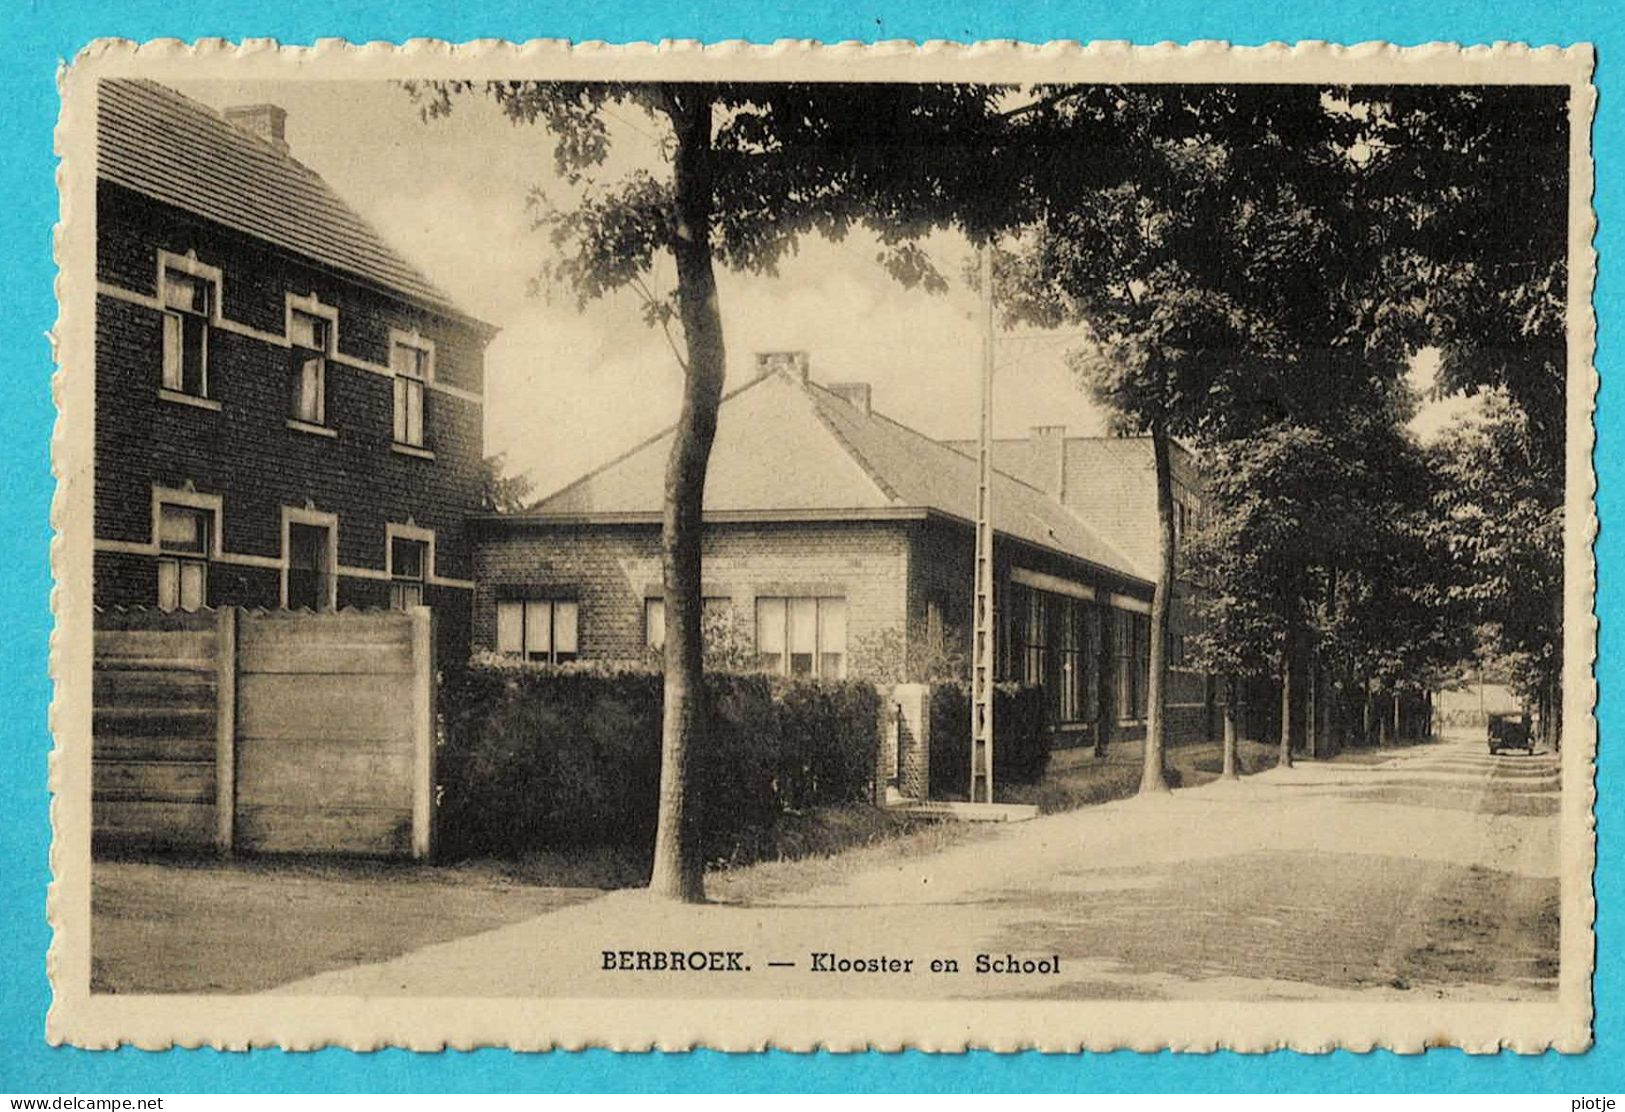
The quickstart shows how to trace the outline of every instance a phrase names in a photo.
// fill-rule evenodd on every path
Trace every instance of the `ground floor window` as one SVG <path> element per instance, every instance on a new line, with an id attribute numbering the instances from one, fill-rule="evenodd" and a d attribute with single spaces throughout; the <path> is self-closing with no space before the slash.
<path id="1" fill-rule="evenodd" d="M 499 600 L 497 607 L 497 649 L 499 653 L 517 656 L 536 662 L 560 663 L 577 660 L 579 605 L 575 600 L 542 599 Z"/>
<path id="2" fill-rule="evenodd" d="M 337 583 L 336 570 L 336 534 L 334 525 L 319 522 L 289 521 L 287 527 L 286 607 L 290 609 L 307 609 L 319 612 L 330 611 L 336 608 Z"/>
<path id="3" fill-rule="evenodd" d="M 424 588 L 428 558 L 428 545 L 426 541 L 397 536 L 391 538 L 390 564 L 391 582 L 390 606 L 395 609 L 403 610 L 424 604 Z"/>
<path id="4" fill-rule="evenodd" d="M 1100 624 L 1096 606 L 1088 600 L 1013 583 L 1008 587 L 1010 619 L 1007 635 L 1012 646 L 1011 658 L 1014 666 L 1007 673 L 1022 682 L 1044 687 L 1055 720 L 1061 724 L 1092 722 L 1097 714 L 1098 661 L 1100 653 Z"/>
<path id="5" fill-rule="evenodd" d="M 845 676 L 847 645 L 847 603 L 844 597 L 803 597 L 763 596 L 756 599 L 756 644 L 758 663 L 765 670 L 783 675 L 840 678 Z"/>
<path id="6" fill-rule="evenodd" d="M 1118 717 L 1123 720 L 1140 720 L 1146 718 L 1149 671 L 1149 615 L 1119 609 L 1113 611 L 1114 647 Z"/>
<path id="7" fill-rule="evenodd" d="M 167 503 L 159 505 L 158 528 L 158 608 L 165 611 L 194 611 L 207 606 L 208 555 L 210 551 L 213 514 L 207 509 Z"/>
<path id="8" fill-rule="evenodd" d="M 664 648 L 666 632 L 666 619 L 665 600 L 660 596 L 645 598 L 644 611 L 645 645 L 647 649 L 658 652 Z M 702 599 L 702 630 L 709 638 L 713 630 L 722 628 L 731 616 L 732 598 L 725 596 L 707 596 Z"/>

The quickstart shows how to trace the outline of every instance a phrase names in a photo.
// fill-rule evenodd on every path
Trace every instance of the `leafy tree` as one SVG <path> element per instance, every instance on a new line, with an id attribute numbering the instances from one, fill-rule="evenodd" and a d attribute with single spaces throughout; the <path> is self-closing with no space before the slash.
<path id="1" fill-rule="evenodd" d="M 1082 323 L 1093 341 L 1073 358 L 1081 378 L 1126 430 L 1150 434 L 1158 460 L 1161 573 L 1157 597 L 1169 598 L 1176 575 L 1165 454 L 1170 437 L 1247 442 L 1238 458 L 1281 465 L 1282 486 L 1279 505 L 1253 508 L 1284 528 L 1252 560 L 1271 570 L 1262 595 L 1222 597 L 1208 616 L 1236 634 L 1254 670 L 1273 657 L 1289 708 L 1293 657 L 1310 647 L 1362 681 L 1388 690 L 1436 666 L 1462 639 L 1446 622 L 1452 591 L 1422 515 L 1430 494 L 1415 446 L 1399 432 L 1405 408 L 1399 382 L 1419 347 L 1440 346 L 1445 389 L 1497 383 L 1530 401 L 1531 424 L 1561 448 L 1566 130 L 1564 91 L 1437 88 L 1096 88 L 1040 97 L 1031 130 L 1068 146 L 1034 177 L 1035 232 L 1017 258 L 1013 315 L 1049 324 Z M 1166 621 L 1166 606 L 1154 614 L 1151 708 L 1142 791 L 1161 788 L 1160 655 Z M 1219 581 L 1248 579 L 1257 569 L 1244 561 L 1207 568 Z M 1283 709 L 1282 761 L 1290 760 L 1290 719 Z M 1236 531 L 1231 543 L 1260 543 Z M 1267 621 L 1260 599 L 1278 612 Z"/>
<path id="2" fill-rule="evenodd" d="M 1561 707 L 1563 599 L 1563 489 L 1538 463 L 1546 445 L 1536 422 L 1504 392 L 1494 392 L 1481 416 L 1455 424 L 1433 447 L 1432 457 L 1443 480 L 1436 496 L 1436 538 L 1458 563 L 1463 574 L 1451 595 L 1483 629 L 1485 654 L 1501 659 L 1516 691 L 1538 707 L 1543 737 L 1554 744 L 1559 738 Z"/>
<path id="3" fill-rule="evenodd" d="M 1561 476 L 1565 428 L 1569 90 L 1563 86 L 1387 86 L 1345 90 L 1350 112 L 1362 119 L 1359 142 L 1366 160 L 1358 181 L 1363 205 L 1381 219 L 1388 294 L 1384 330 L 1412 350 L 1431 345 L 1441 349 L 1440 384 L 1449 392 L 1501 387 L 1526 416 L 1533 464 Z"/>
<path id="4" fill-rule="evenodd" d="M 1255 678 L 1276 671 L 1288 677 L 1293 647 L 1312 663 L 1302 671 L 1319 695 L 1315 718 L 1350 714 L 1349 701 L 1358 698 L 1363 723 L 1368 696 L 1426 690 L 1430 677 L 1460 659 L 1471 643 L 1472 622 L 1452 600 L 1460 572 L 1435 535 L 1437 482 L 1424 452 L 1401 427 L 1404 405 L 1369 412 L 1356 410 L 1316 426 L 1284 422 L 1207 448 L 1210 514 L 1189 548 L 1190 572 L 1201 589 L 1195 601 L 1208 626 L 1196 640 L 1200 662 L 1216 671 Z M 1291 762 L 1291 691 L 1282 696 L 1281 761 Z M 1311 736 L 1318 736 L 1323 723 L 1310 721 Z"/>
<path id="5" fill-rule="evenodd" d="M 498 453 L 485 457 L 482 462 L 480 503 L 485 511 L 511 513 L 522 511 L 528 507 L 533 485 L 529 477 L 522 474 L 507 474 L 506 453 Z"/>
<path id="6" fill-rule="evenodd" d="M 662 897 L 703 900 L 703 863 L 687 788 L 692 748 L 706 737 L 703 673 L 701 562 L 703 490 L 727 360 L 715 276 L 716 266 L 768 274 L 803 234 L 839 238 L 860 222 L 875 230 L 882 244 L 877 261 L 899 279 L 932 287 L 943 282 L 914 241 L 935 226 L 955 225 L 981 240 L 1015 193 L 1001 142 L 1000 89 L 969 85 L 473 82 L 457 81 L 408 84 L 427 116 L 445 116 L 459 94 L 487 95 L 516 123 L 543 124 L 556 136 L 555 175 L 577 195 L 564 206 L 542 201 L 541 218 L 556 253 L 542 270 L 543 285 L 566 284 L 583 303 L 623 287 L 638 291 L 648 321 L 665 329 L 685 382 L 667 470 L 661 541 L 667 624 L 660 800 L 651 890 Z M 613 144 L 611 120 L 631 111 L 659 134 L 662 164 L 633 169 L 612 183 L 595 180 Z M 677 280 L 669 292 L 651 286 L 655 258 L 673 259 Z"/>
<path id="7" fill-rule="evenodd" d="M 1141 792 L 1166 791 L 1163 711 L 1170 602 L 1178 579 L 1169 445 L 1175 437 L 1233 437 L 1370 390 L 1372 379 L 1334 274 L 1358 272 L 1369 231 L 1347 202 L 1349 120 L 1323 105 L 1322 90 L 1309 87 L 1095 87 L 1041 97 L 1027 138 L 1037 148 L 1062 152 L 1034 172 L 1035 225 L 1007 266 L 1006 295 L 1010 316 L 1044 325 L 1081 324 L 1089 338 L 1070 358 L 1085 387 L 1112 412 L 1120 430 L 1150 436 L 1156 479 L 1160 561 L 1152 612 L 1146 749 Z"/>

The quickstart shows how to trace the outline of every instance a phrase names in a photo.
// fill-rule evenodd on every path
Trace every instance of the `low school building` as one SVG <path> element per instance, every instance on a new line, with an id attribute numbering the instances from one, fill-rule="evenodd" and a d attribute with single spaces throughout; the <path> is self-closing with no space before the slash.
<path id="1" fill-rule="evenodd" d="M 866 676 L 883 682 L 964 676 L 971 648 L 976 462 L 971 456 L 875 412 L 866 383 L 816 384 L 803 352 L 759 356 L 759 376 L 723 398 L 705 492 L 704 589 L 707 630 L 747 665 L 787 675 Z M 665 622 L 659 543 L 664 470 L 673 434 L 669 429 L 520 513 L 474 518 L 473 638 L 476 648 L 543 661 L 646 659 L 663 645 Z M 993 490 L 999 677 L 1043 685 L 1063 745 L 1144 736 L 1149 655 L 1149 613 L 1156 568 L 1031 481 L 997 470 Z M 1211 725 L 1211 685 L 1203 681 L 1194 712 L 1170 715 L 1174 739 L 1204 735 Z"/>

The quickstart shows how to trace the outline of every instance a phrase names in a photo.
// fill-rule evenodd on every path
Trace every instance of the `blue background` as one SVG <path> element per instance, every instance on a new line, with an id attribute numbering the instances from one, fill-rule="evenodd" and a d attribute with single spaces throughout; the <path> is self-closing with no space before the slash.
<path id="1" fill-rule="evenodd" d="M 1294 5 L 1229 0 L 1051 3 L 1040 0 L 892 0 L 821 14 L 757 0 L 674 3 L 664 0 L 600 0 L 592 5 L 533 2 L 395 0 L 338 5 L 325 0 L 100 3 L 12 1 L 0 19 L 0 40 L 10 77 L 0 98 L 0 163 L 5 372 L 0 374 L 0 503 L 10 508 L 0 538 L 0 707 L 5 725 L 0 757 L 0 953 L 0 1092 L 754 1090 L 1453 1091 L 1619 1091 L 1625 982 L 1621 972 L 1621 755 L 1608 743 L 1622 713 L 1612 615 L 1622 612 L 1620 594 L 1605 573 L 1601 580 L 1599 809 L 1597 1043 L 1585 1056 L 1469 1056 L 1447 1049 L 1424 1054 L 1108 1055 L 766 1055 L 458 1052 L 418 1055 L 405 1052 L 87 1052 L 46 1046 L 42 1032 L 50 991 L 45 975 L 48 824 L 46 782 L 49 630 L 50 354 L 45 334 L 55 318 L 51 231 L 57 212 L 51 133 L 57 116 L 56 67 L 94 37 L 270 37 L 299 44 L 330 36 L 368 40 L 566 37 L 623 41 L 672 37 L 772 39 L 1122 39 L 1142 43 L 1220 38 L 1243 44 L 1310 39 L 1335 41 L 1597 43 L 1600 102 L 1595 131 L 1600 229 L 1598 447 L 1599 568 L 1613 567 L 1620 547 L 1605 525 L 1617 519 L 1625 468 L 1617 457 L 1621 431 L 1610 428 L 1622 401 L 1613 326 L 1622 319 L 1621 284 L 1614 268 L 1625 198 L 1615 49 L 1625 52 L 1625 16 L 1603 3 L 1441 0 L 1408 5 L 1360 0 Z"/>

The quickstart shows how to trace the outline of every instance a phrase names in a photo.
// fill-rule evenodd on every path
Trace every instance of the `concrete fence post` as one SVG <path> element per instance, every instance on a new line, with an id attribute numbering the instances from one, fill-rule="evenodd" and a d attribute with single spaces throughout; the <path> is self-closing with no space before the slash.
<path id="1" fill-rule="evenodd" d="M 891 738 L 894 754 L 890 762 L 893 767 L 897 794 L 903 798 L 922 801 L 929 797 L 930 685 L 921 683 L 897 684 L 891 691 L 890 700 L 895 723 Z"/>
<path id="2" fill-rule="evenodd" d="M 432 609 L 418 605 L 410 610 L 413 708 L 413 774 L 411 847 L 413 859 L 427 859 L 432 852 L 435 779 L 434 771 L 435 715 L 435 665 Z"/>
<path id="3" fill-rule="evenodd" d="M 238 615 L 236 607 L 221 607 L 216 614 L 216 746 L 215 774 L 216 848 L 227 855 L 233 851 L 235 840 L 236 780 L 236 714 Z"/>

